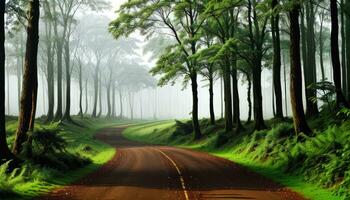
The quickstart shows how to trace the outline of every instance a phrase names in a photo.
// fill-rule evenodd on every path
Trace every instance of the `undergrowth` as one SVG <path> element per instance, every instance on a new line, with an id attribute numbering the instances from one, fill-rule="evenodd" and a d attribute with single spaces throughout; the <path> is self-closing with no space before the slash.
<path id="1" fill-rule="evenodd" d="M 24 161 L 19 167 L 13 170 L 9 168 L 9 162 L 0 165 L 0 199 L 29 199 L 51 191 L 51 190 L 74 181 L 97 168 L 107 161 L 115 154 L 115 148 L 94 139 L 94 133 L 98 130 L 102 128 L 120 124 L 127 122 L 118 122 L 110 120 L 101 120 L 83 119 L 74 117 L 74 123 L 60 123 L 45 124 L 39 119 L 34 132 L 28 134 L 32 139 L 32 144 L 24 144 L 24 149 L 18 157 Z M 17 118 L 8 118 L 6 123 L 9 145 L 13 144 L 15 132 L 17 125 Z M 27 150 L 32 148 L 32 152 Z"/>

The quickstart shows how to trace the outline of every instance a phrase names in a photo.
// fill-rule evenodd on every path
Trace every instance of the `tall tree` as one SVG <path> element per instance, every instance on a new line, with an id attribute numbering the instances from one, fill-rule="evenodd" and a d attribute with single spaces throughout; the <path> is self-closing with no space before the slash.
<path id="1" fill-rule="evenodd" d="M 316 61 L 315 57 L 316 53 L 315 37 L 315 32 L 314 28 L 315 24 L 315 14 L 316 14 L 313 0 L 306 0 L 305 5 L 304 12 L 302 16 L 302 24 L 303 28 L 302 29 L 303 45 L 304 45 L 303 49 L 305 55 L 303 56 L 304 64 L 303 66 L 304 68 L 305 94 L 306 94 L 306 116 L 311 117 L 317 115 L 318 111 L 317 102 L 313 100 L 316 96 L 316 90 L 312 87 L 308 87 L 311 85 L 316 83 Z M 306 22 L 306 27 L 304 27 L 304 18 Z"/>
<path id="2" fill-rule="evenodd" d="M 4 162 L 2 161 L 12 159 L 13 156 L 11 152 L 8 147 L 6 135 L 5 114 L 5 1 L 1 1 L 0 4 L 0 86 L 1 84 L 0 93 L 0 163 Z"/>
<path id="3" fill-rule="evenodd" d="M 23 147 L 23 143 L 28 139 L 27 130 L 33 131 L 34 126 L 36 110 L 38 81 L 37 72 L 37 60 L 39 37 L 39 28 L 40 6 L 39 0 L 33 0 L 29 2 L 29 8 L 27 16 L 28 21 L 27 30 L 27 39 L 25 59 L 24 71 L 22 87 L 21 104 L 21 111 L 19 114 L 19 122 L 18 127 L 16 132 L 16 136 L 13 148 L 13 152 L 17 154 L 21 153 Z"/>
<path id="4" fill-rule="evenodd" d="M 278 5 L 279 5 L 279 1 L 277 0 L 272 0 L 271 6 L 273 11 L 273 13 L 271 17 L 271 30 L 272 34 L 273 50 L 274 54 L 273 59 L 273 81 L 274 87 L 273 85 L 275 95 L 276 113 L 276 117 L 279 118 L 283 118 L 283 108 L 282 97 L 281 76 L 281 53 L 280 36 L 279 19 L 280 17 Z"/>
<path id="5" fill-rule="evenodd" d="M 344 106 L 349 107 L 349 105 L 345 98 L 345 97 L 342 91 L 341 72 L 340 60 L 339 55 L 339 47 L 338 40 L 339 30 L 338 17 L 338 13 L 337 0 L 330 0 L 331 16 L 331 52 L 333 68 L 333 73 L 334 81 L 336 92 L 336 101 L 338 106 Z"/>
<path id="6" fill-rule="evenodd" d="M 302 74 L 300 52 L 300 34 L 299 19 L 300 5 L 298 1 L 294 0 L 290 0 L 291 6 L 289 13 L 290 23 L 290 61 L 291 65 L 290 72 L 290 80 L 291 84 L 290 87 L 291 101 L 295 131 L 297 134 L 302 133 L 309 135 L 311 134 L 311 130 L 308 125 L 306 119 L 304 111 L 302 96 Z"/>

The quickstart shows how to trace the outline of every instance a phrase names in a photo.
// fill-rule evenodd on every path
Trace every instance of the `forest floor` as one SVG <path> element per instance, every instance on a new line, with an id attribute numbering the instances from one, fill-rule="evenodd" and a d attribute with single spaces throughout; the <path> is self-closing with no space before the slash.
<path id="1" fill-rule="evenodd" d="M 303 142 L 298 141 L 297 137 L 293 133 L 293 128 L 291 120 L 282 121 L 274 120 L 266 121 L 269 129 L 257 132 L 252 131 L 253 124 L 246 125 L 242 133 L 237 135 L 228 135 L 224 133 L 224 122 L 221 120 L 217 121 L 217 125 L 213 126 L 209 125 L 209 120 L 202 120 L 201 125 L 204 137 L 199 141 L 193 141 L 192 126 L 190 121 L 174 121 L 172 120 L 140 124 L 127 129 L 123 134 L 127 138 L 131 140 L 152 144 L 173 146 L 206 152 L 216 156 L 230 160 L 237 164 L 262 175 L 303 195 L 305 198 L 315 200 L 334 200 L 349 199 L 349 164 L 350 159 L 347 139 L 350 131 L 350 123 L 347 121 L 336 124 L 332 122 L 322 123 L 318 120 L 309 121 L 315 132 L 315 136 L 310 138 L 306 137 Z M 231 176 L 228 172 L 227 176 Z"/>
<path id="2" fill-rule="evenodd" d="M 122 135 L 124 128 L 116 128 L 104 129 L 96 137 L 96 138 L 117 148 L 117 154 L 104 166 L 75 183 L 71 185 L 55 191 L 48 195 L 39 199 L 42 200 L 112 200 L 120 199 L 125 200 L 191 200 L 195 199 L 199 200 L 212 199 L 248 199 L 271 200 L 303 200 L 304 198 L 288 189 L 242 167 L 227 160 L 204 153 L 172 147 L 148 145 L 143 143 L 135 142 L 125 139 Z"/>
<path id="3" fill-rule="evenodd" d="M 7 164 L 0 166 L 0 199 L 30 199 L 50 192 L 65 185 L 75 182 L 90 173 L 94 171 L 113 158 L 116 152 L 114 147 L 105 143 L 95 139 L 95 134 L 108 127 L 113 127 L 129 123 L 131 121 L 117 120 L 93 119 L 74 117 L 74 123 L 59 123 L 45 124 L 42 119 L 37 120 L 36 128 L 35 132 L 43 132 L 42 135 L 37 134 L 38 142 L 33 142 L 34 154 L 33 158 L 27 160 L 22 166 L 11 173 L 7 173 Z M 43 145 L 55 145 L 52 143 L 44 143 L 52 139 L 57 140 L 64 139 L 64 152 L 48 153 L 42 150 Z M 8 143 L 12 144 L 14 140 L 14 135 L 17 125 L 17 118 L 8 116 L 6 125 L 8 137 Z M 57 138 L 45 138 L 45 135 L 50 136 L 48 133 L 57 133 Z"/>

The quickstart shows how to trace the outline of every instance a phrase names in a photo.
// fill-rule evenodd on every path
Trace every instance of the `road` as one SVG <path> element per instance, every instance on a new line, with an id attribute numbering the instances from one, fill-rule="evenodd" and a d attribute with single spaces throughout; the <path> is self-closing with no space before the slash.
<path id="1" fill-rule="evenodd" d="M 45 197 L 39 198 L 42 200 L 207 200 L 247 200 L 251 199 L 262 200 L 300 200 L 304 199 L 299 195 L 263 177 L 227 160 L 219 158 L 203 153 L 179 148 L 147 145 L 126 140 L 122 135 L 123 127 L 106 129 L 100 132 L 96 137 L 100 140 L 115 146 L 117 148 L 117 152 L 113 159 L 96 171 L 76 183 L 53 192 Z"/>

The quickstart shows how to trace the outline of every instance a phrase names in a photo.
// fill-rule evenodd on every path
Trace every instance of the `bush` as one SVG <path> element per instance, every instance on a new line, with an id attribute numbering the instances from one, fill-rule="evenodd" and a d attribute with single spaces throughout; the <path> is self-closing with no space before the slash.
<path id="1" fill-rule="evenodd" d="M 180 121 L 176 120 L 175 119 L 176 124 L 175 122 L 175 130 L 172 135 L 172 137 L 186 136 L 192 134 L 193 130 L 193 128 L 192 121 L 188 121 L 184 123 Z"/>

